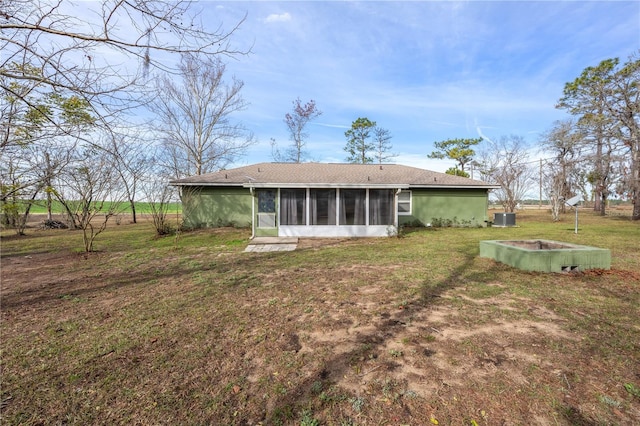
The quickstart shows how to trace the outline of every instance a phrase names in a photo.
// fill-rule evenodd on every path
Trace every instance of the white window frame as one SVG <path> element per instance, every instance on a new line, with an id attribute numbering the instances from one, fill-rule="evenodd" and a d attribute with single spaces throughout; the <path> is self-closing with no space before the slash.
<path id="1" fill-rule="evenodd" d="M 399 216 L 405 216 L 412 215 L 412 191 L 410 190 L 403 190 L 398 194 L 397 205 L 397 212 Z M 408 211 L 404 212 L 405 211 L 400 211 L 400 205 L 403 204 L 407 205 L 407 201 L 409 206 Z M 401 200 L 402 195 L 407 193 L 409 197 L 408 201 L 406 200 Z"/>
<path id="2" fill-rule="evenodd" d="M 260 211 L 260 193 L 259 191 L 257 197 L 258 201 L 258 210 L 257 217 L 258 219 L 257 228 L 277 228 L 277 216 L 278 206 L 279 190 L 271 189 L 267 189 L 263 190 L 258 190 L 266 192 L 271 191 L 275 192 L 274 195 L 274 212 L 264 212 Z"/>

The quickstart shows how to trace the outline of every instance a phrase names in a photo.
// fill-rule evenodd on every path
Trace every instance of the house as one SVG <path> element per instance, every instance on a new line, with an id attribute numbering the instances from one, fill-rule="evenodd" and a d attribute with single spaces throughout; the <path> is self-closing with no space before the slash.
<path id="1" fill-rule="evenodd" d="M 481 181 L 395 164 L 261 163 L 172 181 L 171 184 L 180 188 L 182 193 L 184 225 L 189 228 L 222 226 L 232 224 L 236 226 L 252 226 L 252 236 L 307 237 L 376 237 L 396 234 L 399 225 L 427 225 L 433 223 L 449 223 L 472 226 L 483 226 L 487 224 L 488 191 L 499 187 Z"/>

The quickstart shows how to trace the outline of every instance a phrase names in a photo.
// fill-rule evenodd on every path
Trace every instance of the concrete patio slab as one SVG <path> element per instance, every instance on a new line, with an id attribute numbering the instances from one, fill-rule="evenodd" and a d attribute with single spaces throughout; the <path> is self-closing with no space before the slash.
<path id="1" fill-rule="evenodd" d="M 271 252 L 292 251 L 297 248 L 298 238 L 294 237 L 255 237 L 250 242 L 248 246 L 246 247 L 245 252 Z"/>
<path id="2" fill-rule="evenodd" d="M 293 251 L 297 248 L 297 244 L 261 244 L 259 245 L 248 245 L 245 250 L 245 252 L 274 252 L 289 251 Z"/>

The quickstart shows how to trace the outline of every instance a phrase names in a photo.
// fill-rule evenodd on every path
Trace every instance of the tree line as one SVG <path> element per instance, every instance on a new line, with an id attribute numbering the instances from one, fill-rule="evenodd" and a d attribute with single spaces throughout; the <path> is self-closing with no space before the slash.
<path id="1" fill-rule="evenodd" d="M 538 147 L 543 159 L 532 161 L 524 138 L 517 135 L 502 136 L 498 141 L 487 140 L 483 150 L 476 153 L 475 148 L 483 139 L 452 139 L 434 143 L 436 150 L 430 154 L 429 158 L 448 158 L 458 163 L 446 173 L 468 176 L 465 166 L 473 167 L 482 179 L 502 186 L 493 193 L 507 211 L 513 212 L 517 204 L 536 182 L 550 203 L 553 219 L 558 220 L 567 200 L 578 194 L 584 201 L 593 200 L 595 212 L 606 215 L 607 200 L 614 196 L 630 200 L 633 206 L 631 219 L 640 221 L 640 60 L 636 52 L 623 64 L 617 58 L 604 60 L 595 66 L 589 66 L 573 81 L 566 83 L 556 108 L 567 111 L 571 117 L 554 123 L 539 138 Z"/>
<path id="2" fill-rule="evenodd" d="M 135 3 L 108 1 L 89 6 L 99 21 L 86 22 L 76 17 L 68 2 L 50 2 L 35 0 L 10 0 L 0 4 L 0 89 L 0 200 L 3 225 L 13 227 L 20 234 L 24 232 L 31 205 L 38 199 L 45 199 L 50 222 L 52 199 L 63 205 L 66 226 L 83 230 L 85 251 L 93 251 L 93 242 L 122 203 L 129 203 L 136 222 L 135 201 L 142 197 L 151 202 L 157 233 L 169 232 L 164 206 L 175 195 L 167 185 L 169 179 L 216 170 L 230 163 L 253 142 L 253 135 L 233 118 L 233 114 L 247 106 L 240 94 L 243 84 L 240 80 L 226 81 L 223 57 L 239 57 L 249 52 L 232 46 L 232 37 L 245 18 L 229 28 L 219 27 L 212 31 L 204 27 L 191 1 L 143 0 Z M 152 120 L 140 121 L 146 110 L 152 112 Z"/>
<path id="3" fill-rule="evenodd" d="M 501 186 L 492 193 L 508 212 L 512 212 L 537 183 L 541 200 L 544 195 L 549 201 L 553 219 L 558 221 L 566 206 L 565 201 L 579 194 L 584 201 L 593 200 L 594 210 L 601 215 L 606 215 L 607 200 L 614 196 L 630 200 L 633 206 L 632 220 L 640 220 L 640 61 L 636 54 L 623 64 L 617 58 L 604 60 L 594 67 L 587 67 L 574 81 L 566 83 L 556 107 L 567 111 L 572 117 L 553 123 L 550 128 L 541 134 L 538 141 L 538 152 L 544 159 L 531 160 L 532 151 L 523 137 L 518 135 L 505 135 L 496 140 L 477 138 L 457 138 L 434 142 L 435 150 L 428 154 L 428 158 L 453 160 L 456 164 L 445 173 L 470 178 L 469 170 L 476 171 L 479 178 Z M 364 116 L 354 120 L 345 134 L 347 141 L 344 149 L 348 155 L 345 160 L 352 163 L 381 163 L 389 161 L 398 155 L 392 153 L 391 133 Z M 285 121 L 293 143 L 284 157 L 277 151 L 273 158 L 279 161 L 301 162 L 306 158 L 304 150 L 307 124 L 321 114 L 313 100 L 303 105 L 299 98 L 294 102 L 293 112 L 286 115 Z"/>
<path id="4" fill-rule="evenodd" d="M 253 133 L 234 117 L 248 105 L 242 96 L 243 81 L 226 75 L 225 57 L 241 57 L 250 51 L 233 46 L 232 40 L 245 18 L 228 28 L 205 29 L 191 3 L 148 0 L 133 3 L 105 1 L 93 10 L 102 22 L 91 26 L 64 9 L 66 2 L 50 3 L 36 0 L 9 0 L 0 5 L 0 89 L 0 199 L 3 223 L 23 233 L 32 203 L 43 198 L 49 207 L 54 199 L 64 206 L 67 225 L 84 230 L 85 250 L 92 251 L 94 240 L 122 203 L 129 203 L 136 222 L 135 201 L 142 198 L 158 208 L 153 220 L 158 233 L 170 232 L 163 206 L 177 195 L 166 185 L 169 180 L 224 169 L 256 143 Z M 594 188 L 598 210 L 604 215 L 607 198 L 613 194 L 628 197 L 634 202 L 633 219 L 640 219 L 640 147 L 638 86 L 640 62 L 634 57 L 622 65 L 614 58 L 588 68 L 574 81 L 567 84 L 557 106 L 569 112 L 575 119 L 554 124 L 540 142 L 553 159 L 544 163 L 544 187 L 549 197 L 560 205 L 562 198 Z M 437 142 L 430 158 L 452 158 L 457 165 L 447 172 L 467 177 L 469 169 L 478 171 L 480 178 L 502 185 L 497 194 L 507 209 L 513 209 L 534 178 L 523 137 L 505 136 L 477 155 L 474 148 L 482 139 L 453 139 Z M 358 117 L 345 133 L 345 161 L 357 163 L 384 163 L 393 159 L 391 132 L 366 117 Z M 283 120 L 291 143 L 282 153 L 273 140 L 273 158 L 279 161 L 307 161 L 308 124 L 322 114 L 314 100 L 304 102 L 297 98 Z M 119 59 L 108 63 L 107 56 Z M 148 110 L 150 120 L 142 120 Z"/>

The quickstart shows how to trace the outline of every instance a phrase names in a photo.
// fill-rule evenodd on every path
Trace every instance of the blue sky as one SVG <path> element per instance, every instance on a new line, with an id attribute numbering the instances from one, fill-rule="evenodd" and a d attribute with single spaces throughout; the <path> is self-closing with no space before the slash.
<path id="1" fill-rule="evenodd" d="M 307 150 L 312 160 L 326 162 L 344 162 L 345 131 L 357 117 L 367 117 L 392 133 L 393 151 L 399 154 L 394 162 L 442 171 L 453 165 L 452 161 L 427 159 L 435 141 L 482 136 L 492 139 L 511 134 L 523 136 L 533 146 L 554 121 L 566 117 L 565 113 L 554 108 L 566 82 L 574 80 L 584 68 L 609 57 L 620 57 L 623 61 L 640 48 L 640 2 L 429 2 L 292 2 L 208 2 L 199 3 L 203 10 L 204 21 L 230 26 L 247 13 L 248 17 L 232 40 L 240 48 L 253 47 L 250 55 L 227 61 L 227 72 L 244 81 L 243 96 L 251 105 L 237 117 L 255 133 L 259 143 L 235 165 L 271 160 L 270 138 L 274 138 L 282 148 L 290 144 L 283 119 L 297 97 L 304 101 L 314 99 L 324 114 L 308 126 Z"/>

